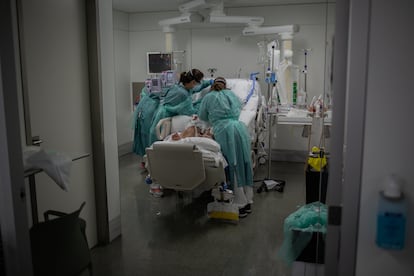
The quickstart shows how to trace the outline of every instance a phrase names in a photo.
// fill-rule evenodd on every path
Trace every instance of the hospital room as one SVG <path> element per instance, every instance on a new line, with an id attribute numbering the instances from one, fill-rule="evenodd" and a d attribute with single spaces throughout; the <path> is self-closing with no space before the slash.
<path id="1" fill-rule="evenodd" d="M 122 12 L 122 3 L 114 3 L 114 55 L 117 77 L 131 82 L 117 82 L 118 142 L 121 150 L 131 151 L 131 90 L 135 114 L 133 125 L 140 113 L 145 114 L 145 107 L 152 108 L 146 101 L 142 108 L 136 98 L 143 97 L 142 89 L 162 91 L 157 85 L 170 77 L 151 68 L 151 58 L 159 65 L 168 57 L 168 66 L 160 70 L 175 70 L 177 80 L 182 72 L 191 73 L 194 68 L 204 73 L 203 82 L 222 77 L 226 80 L 226 87 L 234 92 L 242 103 L 239 119 L 249 127 L 253 173 L 253 200 L 248 214 L 237 213 L 234 205 L 221 202 L 219 197 L 230 198 L 237 205 L 237 194 L 231 187 L 223 188 L 221 182 L 229 178 L 214 172 L 215 168 L 199 168 L 196 160 L 190 158 L 181 144 L 185 140 L 199 148 L 203 148 L 203 143 L 190 137 L 181 140 L 179 145 L 166 141 L 151 143 L 145 153 L 127 154 L 120 157 L 121 208 L 122 218 L 126 214 L 131 221 L 123 221 L 124 239 L 132 231 L 133 240 L 139 240 L 141 231 L 154 245 L 150 254 L 161 254 L 165 263 L 186 275 L 322 275 L 323 259 L 323 234 L 317 235 L 317 229 L 313 237 L 295 245 L 304 249 L 293 252 L 293 236 L 300 232 L 292 232 L 289 227 L 306 228 L 314 225 L 289 225 L 288 218 L 310 209 L 301 215 L 311 220 L 315 218 L 326 228 L 326 210 L 325 206 L 327 169 L 323 167 L 322 174 L 306 165 L 313 146 L 315 155 L 321 149 L 329 156 L 329 133 L 333 95 L 331 79 L 332 46 L 334 41 L 335 1 L 320 3 L 281 3 L 267 2 L 243 3 L 239 1 L 185 1 L 176 8 L 164 12 L 143 10 L 146 5 L 136 6 L 136 13 Z M 192 124 L 191 117 L 179 114 L 158 125 L 158 134 L 161 139 Z M 154 269 L 153 265 L 143 268 L 149 276 L 163 274 L 163 264 Z M 123 253 L 129 255 L 137 249 L 123 245 Z M 210 86 L 192 96 L 208 93 Z M 138 183 L 133 182 L 130 175 L 137 175 L 139 179 Z M 197 180 L 204 172 L 208 181 Z M 175 23 L 188 18 L 188 23 Z M 222 173 L 223 165 L 215 165 Z M 318 180 L 320 174 L 325 182 Z M 269 142 L 273 150 L 268 151 Z"/>
<path id="2" fill-rule="evenodd" d="M 128 198 L 135 194 L 134 207 L 125 207 L 134 218 L 144 210 L 149 210 L 150 221 L 137 219 L 130 224 L 145 224 L 144 230 L 139 225 L 122 227 L 129 231 L 152 231 L 150 238 L 156 245 L 152 254 L 169 254 L 165 258 L 166 263 L 177 262 L 177 269 L 182 273 L 190 275 L 222 273 L 226 275 L 244 274 L 248 271 L 254 275 L 284 275 L 305 275 L 305 271 L 318 271 L 322 265 L 322 237 L 315 234 L 304 254 L 292 257 L 293 237 L 283 231 L 289 227 L 284 220 L 312 205 L 321 212 L 310 212 L 304 215 L 319 217 L 326 222 L 325 200 L 318 196 L 319 172 L 307 170 L 307 158 L 313 146 L 329 152 L 329 130 L 331 90 L 330 74 L 335 14 L 335 3 L 266 4 L 244 7 L 236 1 L 188 1 L 174 11 L 129 13 L 114 10 L 114 57 L 117 68 L 116 73 L 121 80 L 123 71 L 131 77 L 135 114 L 133 124 L 147 124 L 137 113 L 143 114 L 152 107 L 143 97 L 142 88 L 156 92 L 166 89 L 162 83 L 170 77 L 160 72 L 169 70 L 193 74 L 194 68 L 204 73 L 203 82 L 222 77 L 226 80 L 226 87 L 235 93 L 242 103 L 239 119 L 249 128 L 253 174 L 253 194 L 248 214 L 234 208 L 241 201 L 233 187 L 223 187 L 222 181 L 231 182 L 226 175 L 215 173 L 216 167 L 221 173 L 226 165 L 217 164 L 208 170 L 195 164 L 199 161 L 188 156 L 188 149 L 181 148 L 184 142 L 205 150 L 204 140 L 189 137 L 176 142 L 164 141 L 150 142 L 145 153 L 138 149 L 135 153 L 122 156 L 120 162 L 121 199 L 126 198 L 122 190 L 124 181 L 131 182 L 131 173 L 138 175 L 148 185 L 126 184 L 125 189 Z M 205 122 L 195 122 L 184 112 L 158 124 L 158 138 L 168 139 L 167 135 L 184 129 L 189 125 L 200 123 L 201 133 Z M 126 111 L 124 129 L 118 128 L 118 144 L 124 147 L 120 138 L 125 133 L 126 150 L 130 150 L 131 116 Z M 165 249 L 170 242 L 178 243 L 183 256 L 174 257 L 174 249 Z M 187 253 L 194 257 L 197 269 L 177 259 L 185 260 Z M 168 57 L 168 66 L 158 71 L 151 63 L 163 64 Z M 132 142 L 135 145 L 148 136 L 146 131 Z M 210 90 L 211 85 L 200 92 L 192 94 L 194 99 Z M 146 273 L 161 274 L 164 268 L 153 268 Z M 126 108 L 131 106 L 131 98 L 125 98 Z M 130 83 L 118 83 L 127 89 L 131 90 Z M 190 23 L 175 23 L 185 19 L 188 14 Z M 308 112 L 311 106 L 318 106 L 318 111 Z M 221 201 L 224 197 L 234 201 L 229 204 Z M 246 249 L 246 255 L 231 252 Z M 123 171 L 128 172 L 128 180 L 123 180 Z M 205 261 L 202 252 L 211 252 Z M 144 102 L 143 107 L 139 106 L 139 95 Z M 323 177 L 326 183 L 327 170 L 323 170 Z M 267 233 L 261 233 L 263 229 L 275 229 Z M 205 173 L 208 180 L 198 180 Z M 269 141 L 272 145 L 272 152 L 268 151 Z M 318 130 L 322 121 L 326 127 Z M 139 126 L 135 125 L 135 136 Z M 306 178 L 309 186 L 306 192 Z M 210 113 L 220 113 L 213 109 Z M 144 9 L 143 5 L 136 8 Z M 202 181 L 200 185 L 193 184 Z"/>
<path id="3" fill-rule="evenodd" d="M 413 132 L 378 112 L 389 100 L 387 91 L 398 88 L 409 69 L 394 75 L 387 83 L 380 68 L 407 68 L 409 63 L 396 52 L 411 52 L 403 39 L 394 38 L 413 22 L 408 12 L 413 5 L 403 1 L 397 6 L 368 0 L 254 0 L 77 0 L 53 1 L 7 0 L 2 6 L 2 36 L 8 37 L 1 50 L 1 68 L 10 68 L 9 73 L 2 71 L 1 128 L 7 135 L 0 151 L 23 154 L 2 154 L 0 258 L 0 275 L 267 275 L 290 276 L 377 275 L 412 275 L 413 267 L 409 260 L 413 250 L 408 205 L 413 191 L 407 184 L 410 180 L 408 141 L 395 138 L 391 133 Z M 395 162 L 379 163 L 378 148 Z M 395 117 L 405 117 L 405 109 L 394 108 Z M 393 48 L 396 60 L 380 54 Z M 388 141 L 394 144 L 389 150 L 383 147 Z M 391 15 L 387 20 L 381 16 L 385 11 Z"/>

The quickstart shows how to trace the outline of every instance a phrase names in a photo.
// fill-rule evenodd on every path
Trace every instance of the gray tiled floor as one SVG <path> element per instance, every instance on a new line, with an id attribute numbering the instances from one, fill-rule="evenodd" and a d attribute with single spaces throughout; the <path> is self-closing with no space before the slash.
<path id="1" fill-rule="evenodd" d="M 291 274 L 290 269 L 278 256 L 278 250 L 283 240 L 283 222 L 285 217 L 297 209 L 298 205 L 303 205 L 305 201 L 305 176 L 303 163 L 272 162 L 270 178 L 287 180 L 285 192 L 270 191 L 255 194 L 252 214 L 235 224 L 210 221 L 206 215 L 207 197 L 191 200 L 179 198 L 175 192 L 167 193 L 162 199 L 152 197 L 148 191 L 148 186 L 143 182 L 146 172 L 138 167 L 139 159 L 136 155 L 130 154 L 120 158 L 121 207 L 122 235 L 108 246 L 92 249 L 94 271 L 96 275 L 155 275 L 172 276 L 201 275 L 271 275 L 286 276 Z M 268 175 L 266 163 L 257 169 L 255 179 L 261 179 Z M 258 181 L 255 185 L 255 191 L 263 183 Z"/>

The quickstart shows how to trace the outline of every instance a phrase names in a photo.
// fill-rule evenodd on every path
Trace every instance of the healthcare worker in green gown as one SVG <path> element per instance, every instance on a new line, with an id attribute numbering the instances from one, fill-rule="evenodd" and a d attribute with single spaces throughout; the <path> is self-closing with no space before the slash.
<path id="1" fill-rule="evenodd" d="M 190 71 L 181 73 L 179 83 L 171 86 L 166 92 L 159 105 L 154 115 L 150 129 L 150 144 L 158 140 L 156 133 L 156 126 L 161 119 L 178 115 L 190 115 L 197 114 L 197 109 L 193 105 L 193 94 L 199 92 L 210 85 L 211 81 L 207 80 L 203 80 L 204 75 L 199 69 L 191 69 Z"/>
<path id="2" fill-rule="evenodd" d="M 144 87 L 141 92 L 139 101 L 134 112 L 133 119 L 134 138 L 133 145 L 133 152 L 142 157 L 145 155 L 145 149 L 150 146 L 150 139 L 149 134 L 152 121 L 154 115 L 159 105 L 160 101 L 160 97 L 162 96 L 163 92 L 150 92 L 148 88 Z"/>
<path id="3" fill-rule="evenodd" d="M 198 116 L 202 120 L 209 122 L 212 126 L 212 130 L 214 138 L 221 146 L 221 150 L 228 163 L 228 179 L 235 195 L 234 203 L 238 205 L 239 209 L 239 217 L 246 217 L 248 213 L 251 213 L 251 205 L 253 202 L 253 177 L 250 136 L 247 127 L 243 122 L 239 121 L 239 116 L 241 111 L 242 105 L 241 101 L 234 92 L 226 88 L 226 79 L 217 76 L 211 88 L 211 92 L 205 95 L 201 103 Z"/>

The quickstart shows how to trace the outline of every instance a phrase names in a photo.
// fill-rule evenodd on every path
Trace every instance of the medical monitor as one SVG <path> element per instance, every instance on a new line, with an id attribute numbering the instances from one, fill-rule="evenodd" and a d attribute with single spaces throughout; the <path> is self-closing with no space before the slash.
<path id="1" fill-rule="evenodd" d="M 151 92 L 161 92 L 161 80 L 158 78 L 153 78 L 155 79 L 151 79 Z"/>
<path id="2" fill-rule="evenodd" d="M 162 73 L 164 71 L 171 70 L 172 68 L 172 54 L 170 53 L 152 52 L 148 52 L 147 55 L 147 72 L 149 75 Z"/>
<path id="3" fill-rule="evenodd" d="M 173 85 L 178 81 L 177 78 L 176 72 L 172 70 L 168 70 L 161 73 L 161 77 L 163 84 L 164 87 L 169 87 Z"/>
<path id="4" fill-rule="evenodd" d="M 146 89 L 147 87 L 148 92 L 153 93 L 157 92 L 161 92 L 162 90 L 162 83 L 160 78 L 150 78 L 145 81 Z"/>

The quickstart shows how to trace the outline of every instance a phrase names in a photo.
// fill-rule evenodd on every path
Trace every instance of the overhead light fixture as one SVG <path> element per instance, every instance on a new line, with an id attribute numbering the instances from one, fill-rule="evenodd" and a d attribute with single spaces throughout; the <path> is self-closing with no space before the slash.
<path id="1" fill-rule="evenodd" d="M 187 13 L 189 14 L 184 14 L 180 16 L 166 19 L 159 21 L 159 25 L 162 26 L 174 25 L 186 23 L 197 22 L 202 22 L 203 18 L 201 15 L 197 14 Z"/>
<path id="2" fill-rule="evenodd" d="M 258 26 L 262 25 L 264 21 L 264 17 L 242 16 L 229 16 L 224 13 L 224 6 L 223 1 L 219 1 L 212 5 L 210 9 L 209 20 L 210 23 L 214 23 L 235 24 L 245 24 L 249 26 Z"/>
<path id="3" fill-rule="evenodd" d="M 212 23 L 240 24 L 246 24 L 249 26 L 259 26 L 263 24 L 265 18 L 261 17 L 239 16 L 233 16 L 219 15 L 221 16 L 215 15 L 210 15 L 209 22 Z"/>
<path id="4" fill-rule="evenodd" d="M 175 25 L 188 23 L 197 22 L 202 22 L 204 18 L 199 14 L 188 13 L 186 14 L 182 14 L 181 16 L 165 19 L 158 22 L 159 25 L 163 27 L 163 31 L 166 32 L 172 32 L 176 29 L 170 26 Z"/>
<path id="5" fill-rule="evenodd" d="M 299 26 L 297 25 L 285 25 L 281 26 L 268 26 L 262 27 L 250 26 L 243 29 L 242 34 L 246 36 L 258 35 L 277 34 L 284 35 L 288 40 L 287 36 L 292 36 L 294 32 L 295 33 L 299 31 Z"/>

